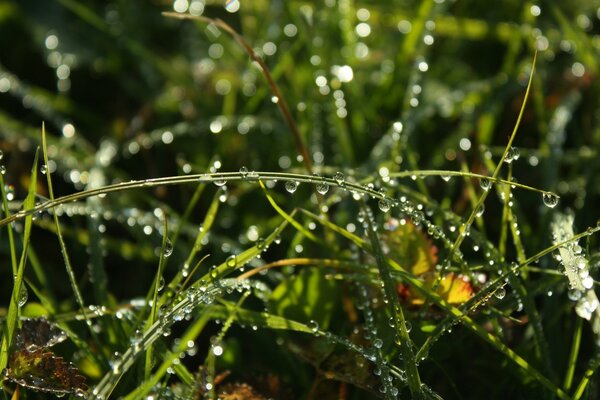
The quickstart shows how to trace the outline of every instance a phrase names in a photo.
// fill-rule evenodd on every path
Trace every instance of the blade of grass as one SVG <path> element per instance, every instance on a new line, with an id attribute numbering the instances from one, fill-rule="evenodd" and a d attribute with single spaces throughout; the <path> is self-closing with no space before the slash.
<path id="1" fill-rule="evenodd" d="M 164 214 L 163 222 L 164 232 L 161 247 L 158 269 L 156 275 L 153 287 L 152 305 L 149 317 L 146 322 L 144 330 L 148 330 L 154 323 L 157 320 L 159 307 L 158 300 L 158 294 L 164 284 L 163 272 L 166 256 L 165 252 L 172 250 L 167 250 L 168 236 L 168 217 Z M 144 374 L 146 380 L 150 377 L 153 359 L 152 344 L 149 344 L 146 350 L 146 354 Z"/>
<path id="2" fill-rule="evenodd" d="M 270 88 L 273 94 L 277 100 L 276 104 L 283 116 L 291 132 L 297 148 L 303 159 L 303 162 L 309 174 L 313 174 L 312 167 L 312 160 L 299 130 L 290 111 L 287 103 L 283 95 L 274 80 L 267 65 L 262 58 L 257 54 L 249 43 L 233 28 L 221 19 L 215 19 L 202 16 L 196 16 L 189 14 L 183 14 L 171 12 L 164 12 L 163 15 L 171 18 L 196 20 L 205 23 L 212 24 L 230 34 L 248 54 L 250 58 L 259 64 L 261 72 L 267 81 Z"/>
<path id="3" fill-rule="evenodd" d="M 7 230 L 8 234 L 10 255 L 12 270 L 12 274 L 16 276 L 18 267 L 17 260 L 13 229 L 11 225 L 7 225 Z M 0 174 L 0 190 L 2 197 L 2 201 L 5 217 L 8 217 L 10 214 L 9 206 L 6 191 L 5 183 L 3 174 Z"/>
<path id="4" fill-rule="evenodd" d="M 600 365 L 600 353 L 597 349 L 594 357 L 590 361 L 586 370 L 582 378 L 573 395 L 573 400 L 579 400 L 583 396 L 586 389 L 589 384 L 592 377 Z"/>
<path id="5" fill-rule="evenodd" d="M 75 295 L 76 301 L 85 320 L 90 334 L 96 345 L 99 349 L 103 348 L 97 334 L 92 327 L 92 323 L 89 318 L 81 292 L 78 286 L 61 230 L 60 222 L 59 222 L 55 207 L 51 207 L 53 217 L 56 228 L 56 235 L 57 235 L 66 269 L 73 292 Z M 45 127 L 44 122 L 42 125 L 42 145 L 44 165 L 49 165 Z M 50 170 L 46 167 L 46 174 L 49 197 L 49 202 L 54 201 L 54 195 Z M 92 354 L 98 362 L 98 358 L 105 363 L 108 363 L 103 352 L 97 352 L 97 354 Z"/>
<path id="6" fill-rule="evenodd" d="M 14 281 L 6 321 L 6 328 L 3 335 L 2 345 L 0 351 L 0 370 L 2 370 L 7 366 L 8 358 L 8 352 L 13 340 L 14 332 L 18 324 L 18 319 L 20 314 L 21 302 L 21 293 L 23 286 L 23 277 L 26 264 L 29 244 L 30 240 L 33 215 L 29 214 L 25 219 L 23 238 L 23 247 L 19 263 L 14 277 Z M 23 210 L 30 210 L 34 208 L 35 204 L 35 194 L 37 183 L 37 173 L 39 153 L 39 148 L 37 148 L 35 154 L 33 165 L 31 171 L 28 193 L 23 203 Z"/>
<path id="7" fill-rule="evenodd" d="M 491 178 L 493 180 L 497 179 L 507 154 L 510 149 L 515 138 L 523 116 L 531 88 L 537 55 L 537 50 L 534 55 L 528 82 L 524 97 L 516 122 L 507 144 L 504 150 L 503 154 L 495 168 Z M 447 258 L 451 260 L 453 255 L 459 248 L 466 237 L 466 233 L 476 217 L 477 210 L 484 203 L 490 191 L 483 191 L 468 219 L 461 227 L 460 232 Z M 443 270 L 440 275 L 443 275 Z"/>
<path id="8" fill-rule="evenodd" d="M 277 212 L 280 215 L 293 226 L 301 233 L 310 240 L 317 243 L 321 242 L 314 236 L 314 235 L 298 222 L 294 219 L 279 206 L 268 192 L 262 180 L 259 180 L 259 184 L 262 189 L 265 196 L 271 205 Z"/>
<path id="9" fill-rule="evenodd" d="M 396 335 L 397 335 L 396 342 L 400 347 L 404 362 L 408 384 L 411 394 L 413 398 L 423 398 L 424 395 L 413 349 L 413 343 L 408 333 L 404 316 L 395 287 L 395 282 L 392 277 L 388 263 L 382 249 L 380 240 L 375 230 L 375 222 L 371 211 L 364 205 L 363 210 L 366 214 L 369 225 L 366 230 L 370 241 L 377 264 L 385 295 L 390 305 L 391 314 L 394 318 L 395 324 L 397 328 Z"/>
<path id="10" fill-rule="evenodd" d="M 583 319 L 578 317 L 577 316 L 575 323 L 575 329 L 572 338 L 571 350 L 567 364 L 567 371 L 566 371 L 563 385 L 563 389 L 568 392 L 571 388 L 575 371 L 575 369 L 579 355 L 579 351 L 581 340 L 583 328 Z"/>

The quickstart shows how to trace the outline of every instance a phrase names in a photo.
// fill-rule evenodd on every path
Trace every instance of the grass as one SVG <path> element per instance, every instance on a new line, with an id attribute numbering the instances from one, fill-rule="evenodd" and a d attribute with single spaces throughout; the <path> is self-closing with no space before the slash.
<path id="1" fill-rule="evenodd" d="M 597 371 L 600 361 L 600 310 L 596 293 L 598 273 L 600 123 L 598 112 L 599 15 L 591 5 L 573 0 L 561 5 L 508 2 L 491 8 L 477 1 L 351 2 L 254 1 L 221 3 L 195 0 L 148 4 L 113 1 L 101 4 L 60 0 L 53 2 L 9 2 L 0 6 L 0 35 L 23 38 L 19 49 L 0 44 L 0 182 L 3 216 L 0 222 L 0 315 L 2 322 L 3 399 L 51 398 L 58 395 L 96 399 L 197 399 L 536 398 L 591 399 L 598 397 Z M 64 336 L 43 337 L 44 320 L 64 331 Z"/>

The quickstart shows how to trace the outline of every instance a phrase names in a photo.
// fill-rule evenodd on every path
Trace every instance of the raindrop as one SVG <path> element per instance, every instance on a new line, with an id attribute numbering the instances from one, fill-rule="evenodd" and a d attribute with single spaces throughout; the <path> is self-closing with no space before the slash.
<path id="1" fill-rule="evenodd" d="M 373 341 L 373 346 L 378 349 L 381 349 L 383 346 L 383 340 L 379 338 L 378 338 Z"/>
<path id="2" fill-rule="evenodd" d="M 342 185 L 344 183 L 345 177 L 343 173 L 338 171 L 334 174 L 333 179 L 340 185 Z"/>
<path id="3" fill-rule="evenodd" d="M 47 165 L 46 164 L 42 164 L 40 168 L 40 172 L 43 174 L 46 174 L 48 169 Z"/>
<path id="4" fill-rule="evenodd" d="M 407 321 L 405 323 L 406 330 L 408 333 L 412 330 L 412 326 L 411 322 Z"/>
<path id="5" fill-rule="evenodd" d="M 310 320 L 307 325 L 311 330 L 313 333 L 317 333 L 319 329 L 319 324 L 314 320 Z"/>
<path id="6" fill-rule="evenodd" d="M 0 165 L 0 174 L 4 175 L 6 172 L 6 167 L 4 165 Z"/>
<path id="7" fill-rule="evenodd" d="M 1 161 L 4 155 L 3 151 L 0 150 L 0 159 Z"/>
<path id="8" fill-rule="evenodd" d="M 441 175 L 441 179 L 445 181 L 446 182 L 447 182 L 451 179 L 451 175 Z"/>
<path id="9" fill-rule="evenodd" d="M 226 180 L 220 179 L 216 179 L 215 181 L 214 179 L 214 184 L 219 187 L 224 186 L 226 184 Z"/>
<path id="10" fill-rule="evenodd" d="M 490 179 L 486 178 L 482 178 L 480 181 L 480 185 L 481 187 L 484 191 L 488 191 L 491 187 L 492 186 L 492 182 Z"/>
<path id="11" fill-rule="evenodd" d="M 494 294 L 496 298 L 501 299 L 503 299 L 504 298 L 506 294 L 506 290 L 504 287 L 500 287 L 500 288 L 496 290 Z"/>
<path id="12" fill-rule="evenodd" d="M 285 184 L 285 189 L 290 193 L 294 193 L 297 189 L 299 184 L 295 181 L 287 181 Z"/>
<path id="13" fill-rule="evenodd" d="M 239 169 L 239 171 L 243 178 L 247 176 L 248 175 L 248 171 L 247 167 L 243 166 Z"/>
<path id="14" fill-rule="evenodd" d="M 165 280 L 164 277 L 161 276 L 159 280 L 157 290 L 160 291 L 164 288 L 165 284 Z"/>
<path id="15" fill-rule="evenodd" d="M 23 307 L 26 303 L 28 299 L 28 292 L 27 287 L 23 284 L 22 284 L 19 292 L 18 305 L 19 307 Z"/>
<path id="16" fill-rule="evenodd" d="M 557 205 L 559 201 L 559 197 L 558 196 L 554 194 L 549 192 L 544 192 L 542 198 L 543 196 L 543 201 L 546 206 L 550 208 L 554 208 Z"/>
<path id="17" fill-rule="evenodd" d="M 379 200 L 378 205 L 379 209 L 384 212 L 388 212 L 390 210 L 391 206 L 391 202 L 387 199 L 384 198 Z"/>
<path id="18" fill-rule="evenodd" d="M 173 253 L 173 245 L 171 241 L 167 238 L 164 249 L 163 250 L 163 255 L 166 259 L 167 258 Z"/>
<path id="19" fill-rule="evenodd" d="M 327 193 L 329 189 L 329 185 L 328 184 L 324 182 L 319 182 L 321 183 L 317 183 L 316 188 L 317 192 L 323 195 Z"/>

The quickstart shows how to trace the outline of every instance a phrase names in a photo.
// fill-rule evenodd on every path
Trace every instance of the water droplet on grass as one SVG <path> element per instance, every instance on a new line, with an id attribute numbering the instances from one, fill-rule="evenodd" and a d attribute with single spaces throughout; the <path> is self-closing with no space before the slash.
<path id="1" fill-rule="evenodd" d="M 242 177 L 246 177 L 248 175 L 248 171 L 247 167 L 243 166 L 239 169 L 239 171 L 242 176 Z"/>
<path id="2" fill-rule="evenodd" d="M 516 160 L 520 157 L 520 153 L 517 147 L 510 147 L 504 159 L 505 163 L 509 164 Z"/>
<path id="3" fill-rule="evenodd" d="M 506 290 L 503 286 L 495 291 L 494 296 L 499 299 L 503 299 L 505 297 L 506 293 Z"/>
<path id="4" fill-rule="evenodd" d="M 448 182 L 451 178 L 451 176 L 449 175 L 441 175 L 441 179 L 445 181 L 446 182 Z"/>
<path id="5" fill-rule="evenodd" d="M 226 261 L 226 265 L 229 267 L 235 267 L 237 264 L 237 259 L 236 255 L 230 255 L 227 259 Z"/>
<path id="6" fill-rule="evenodd" d="M 27 287 L 23 284 L 22 284 L 19 292 L 18 305 L 19 307 L 23 307 L 26 303 L 28 299 L 28 291 Z"/>
<path id="7" fill-rule="evenodd" d="M 484 191 L 488 191 L 491 187 L 492 186 L 492 182 L 490 179 L 486 178 L 482 178 L 480 181 L 480 185 L 481 187 Z"/>
<path id="8" fill-rule="evenodd" d="M 285 184 L 285 189 L 290 193 L 294 193 L 297 189 L 299 185 L 298 182 L 294 181 L 287 181 Z"/>
<path id="9" fill-rule="evenodd" d="M 333 179 L 340 185 L 342 185 L 344 183 L 345 177 L 343 173 L 338 171 L 334 174 Z"/>
<path id="10" fill-rule="evenodd" d="M 558 196 L 554 194 L 549 192 L 545 192 L 542 196 L 543 197 L 543 201 L 546 206 L 550 208 L 554 208 L 558 203 L 559 202 L 559 198 Z"/>
<path id="11" fill-rule="evenodd" d="M 378 203 L 378 206 L 381 211 L 386 212 L 390 210 L 391 208 L 391 202 L 387 199 L 380 199 Z"/>
<path id="12" fill-rule="evenodd" d="M 48 168 L 46 164 L 42 164 L 40 168 L 40 172 L 43 174 L 46 174 L 48 170 Z"/>
<path id="13" fill-rule="evenodd" d="M 163 251 L 163 255 L 166 259 L 167 258 L 172 255 L 173 251 L 173 245 L 169 238 L 168 240 L 167 238 Z"/>
<path id="14" fill-rule="evenodd" d="M 316 188 L 317 192 L 323 195 L 327 193 L 329 189 L 329 185 L 328 184 L 324 182 L 319 182 L 321 183 L 317 183 Z"/>
<path id="15" fill-rule="evenodd" d="M 477 217 L 481 217 L 484 213 L 485 211 L 485 207 L 482 203 L 477 209 L 476 211 L 476 215 Z"/>
<path id="16" fill-rule="evenodd" d="M 310 320 L 307 325 L 311 330 L 313 333 L 317 333 L 319 329 L 319 324 L 314 320 Z"/>

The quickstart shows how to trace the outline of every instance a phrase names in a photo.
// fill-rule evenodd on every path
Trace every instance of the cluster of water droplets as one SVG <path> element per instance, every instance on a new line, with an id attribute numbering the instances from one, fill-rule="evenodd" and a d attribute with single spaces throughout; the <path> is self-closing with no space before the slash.
<path id="1" fill-rule="evenodd" d="M 576 303 L 575 308 L 576 314 L 587 320 L 593 320 L 592 327 L 595 333 L 600 337 L 600 306 L 599 301 L 593 289 L 594 283 L 594 279 L 590 276 L 589 267 L 583 248 L 579 245 L 577 241 L 573 241 L 561 246 L 555 254 L 555 258 L 563 265 L 565 274 L 569 283 L 568 297 Z M 568 214 L 556 213 L 552 225 L 553 240 L 555 244 L 564 242 L 571 239 L 574 235 L 573 228 L 574 218 L 572 214 Z"/>

